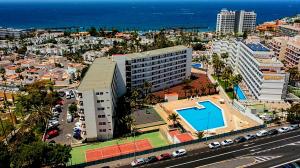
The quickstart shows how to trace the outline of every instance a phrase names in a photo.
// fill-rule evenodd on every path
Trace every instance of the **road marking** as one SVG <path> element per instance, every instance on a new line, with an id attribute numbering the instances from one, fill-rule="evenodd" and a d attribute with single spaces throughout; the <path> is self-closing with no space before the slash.
<path id="1" fill-rule="evenodd" d="M 261 149 L 262 148 L 258 148 L 250 150 L 252 152 L 256 151 Z"/>
<path id="2" fill-rule="evenodd" d="M 271 167 L 269 168 L 274 168 L 287 164 L 298 161 L 300 160 L 300 158 L 299 158 L 292 160 L 278 165 Z"/>
<path id="3" fill-rule="evenodd" d="M 295 142 L 288 145 L 300 145 L 300 141 Z"/>
<path id="4" fill-rule="evenodd" d="M 249 149 L 257 147 L 266 145 L 281 141 L 288 140 L 286 139 L 291 139 L 297 137 L 299 137 L 300 135 L 296 135 L 294 136 L 282 139 L 277 140 L 270 142 L 266 142 L 268 143 L 261 144 L 254 146 L 249 147 L 240 149 L 233 151 L 228 152 L 216 155 L 204 158 L 198 159 L 191 161 L 183 163 L 182 163 L 175 165 L 167 167 L 168 168 L 176 167 L 180 166 L 185 165 L 196 162 L 203 160 L 204 160 L 217 157 L 233 153 Z"/>
<path id="5" fill-rule="evenodd" d="M 256 156 L 258 157 L 254 157 L 256 164 L 259 163 L 268 161 L 274 159 L 281 157 L 282 156 Z"/>
<path id="6" fill-rule="evenodd" d="M 252 143 L 248 144 L 242 145 L 246 147 L 252 145 L 256 143 Z"/>

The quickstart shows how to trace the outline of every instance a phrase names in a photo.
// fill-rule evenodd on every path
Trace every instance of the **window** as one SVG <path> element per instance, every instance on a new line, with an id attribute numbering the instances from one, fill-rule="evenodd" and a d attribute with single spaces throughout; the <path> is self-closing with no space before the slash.
<path id="1" fill-rule="evenodd" d="M 83 101 L 81 101 L 79 102 L 80 106 L 83 106 Z"/>
<path id="2" fill-rule="evenodd" d="M 106 125 L 106 122 L 99 122 L 99 125 Z"/>
<path id="3" fill-rule="evenodd" d="M 105 118 L 105 115 L 98 115 L 98 118 Z"/>
<path id="4" fill-rule="evenodd" d="M 97 100 L 97 103 L 104 102 L 104 100 Z"/>
<path id="5" fill-rule="evenodd" d="M 100 93 L 98 92 L 96 92 L 96 95 L 100 95 Z"/>
<path id="6" fill-rule="evenodd" d="M 101 107 L 96 109 L 98 110 L 101 111 L 99 110 L 104 110 L 106 108 Z"/>
<path id="7" fill-rule="evenodd" d="M 106 132 L 106 129 L 99 129 L 99 132 Z"/>

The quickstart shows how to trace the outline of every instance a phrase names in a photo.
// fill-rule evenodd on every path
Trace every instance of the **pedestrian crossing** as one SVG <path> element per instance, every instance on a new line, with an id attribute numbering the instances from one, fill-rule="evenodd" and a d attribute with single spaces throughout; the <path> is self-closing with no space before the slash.
<path id="1" fill-rule="evenodd" d="M 298 142 L 291 143 L 288 145 L 300 145 L 300 141 L 296 141 Z"/>
<path id="2" fill-rule="evenodd" d="M 255 163 L 259 163 L 268 161 L 274 159 L 281 157 L 279 156 L 256 156 L 255 158 L 254 156 L 255 162 Z"/>

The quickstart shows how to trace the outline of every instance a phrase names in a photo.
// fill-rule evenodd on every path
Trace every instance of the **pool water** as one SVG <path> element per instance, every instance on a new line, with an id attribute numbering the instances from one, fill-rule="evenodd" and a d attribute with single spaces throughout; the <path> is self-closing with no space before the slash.
<path id="1" fill-rule="evenodd" d="M 246 97 L 244 93 L 241 89 L 240 86 L 239 87 L 238 85 L 234 87 L 234 91 L 237 95 L 237 98 L 240 100 L 246 100 Z"/>
<path id="2" fill-rule="evenodd" d="M 224 120 L 222 110 L 210 101 L 206 101 L 202 102 L 198 102 L 199 105 L 204 107 L 205 108 L 201 108 L 193 107 L 184 109 L 176 110 L 181 117 L 192 127 L 197 131 L 201 131 L 218 128 L 224 126 Z"/>
<path id="3" fill-rule="evenodd" d="M 203 68 L 202 64 L 200 63 L 193 63 L 192 66 L 194 68 L 199 69 Z"/>

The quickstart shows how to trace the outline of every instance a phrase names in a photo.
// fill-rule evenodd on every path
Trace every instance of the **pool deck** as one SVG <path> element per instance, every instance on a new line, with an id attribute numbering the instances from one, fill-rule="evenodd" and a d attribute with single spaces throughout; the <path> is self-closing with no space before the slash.
<path id="1" fill-rule="evenodd" d="M 226 122 L 226 127 L 217 128 L 212 131 L 209 131 L 208 134 L 211 135 L 216 134 L 220 134 L 231 131 L 243 129 L 259 125 L 260 124 L 251 119 L 245 116 L 236 110 L 232 108 L 233 107 L 229 104 L 225 104 L 227 103 L 222 104 L 218 101 L 223 98 L 219 95 L 213 95 L 211 96 L 205 96 L 192 99 L 186 99 L 169 102 L 159 104 L 155 106 L 155 109 L 168 124 L 172 124 L 172 122 L 167 119 L 169 114 L 173 113 L 174 112 L 178 109 L 186 108 L 188 107 L 197 106 L 197 102 L 210 100 L 212 102 L 218 106 L 218 107 L 222 108 L 225 116 L 224 119 L 225 124 Z M 188 125 L 182 118 L 181 120 L 179 120 L 180 124 L 188 131 L 192 133 L 194 136 L 195 130 Z M 206 130 L 205 133 L 207 133 L 207 132 Z"/>

